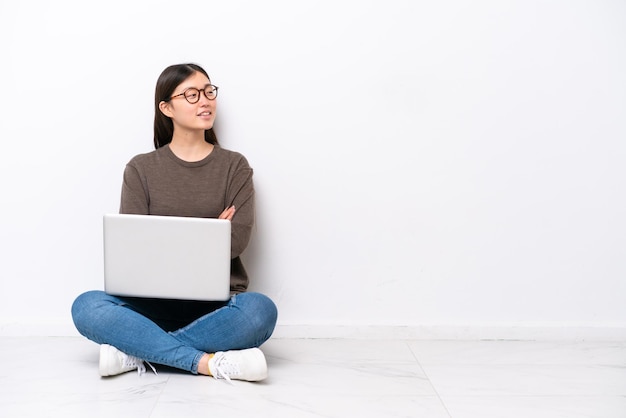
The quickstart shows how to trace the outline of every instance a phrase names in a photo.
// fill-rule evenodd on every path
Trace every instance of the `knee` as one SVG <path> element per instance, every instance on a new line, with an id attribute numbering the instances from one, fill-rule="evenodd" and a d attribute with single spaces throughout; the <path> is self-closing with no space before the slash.
<path id="1" fill-rule="evenodd" d="M 78 296 L 74 301 L 72 305 L 71 310 L 73 316 L 80 314 L 84 310 L 86 306 L 91 305 L 96 297 L 103 292 L 94 290 L 92 291 L 88 291 Z"/>
<path id="2" fill-rule="evenodd" d="M 95 290 L 93 291 L 88 291 L 78 296 L 74 301 L 71 308 L 71 312 L 72 318 L 76 327 L 81 331 L 81 325 L 90 321 L 90 316 L 95 314 L 98 306 L 108 295 L 102 291 Z"/>
<path id="3" fill-rule="evenodd" d="M 254 307 L 255 315 L 273 328 L 273 329 L 277 321 L 278 312 L 276 306 L 272 300 L 268 297 L 262 294 L 258 293 L 250 293 Z"/>
<path id="4" fill-rule="evenodd" d="M 273 332 L 277 321 L 278 311 L 276 306 L 270 298 L 262 294 L 253 292 L 247 292 L 236 296 L 238 305 L 245 310 L 249 319 L 249 325 L 253 326 L 257 331 L 257 335 L 262 336 L 263 342 L 269 338 Z"/>

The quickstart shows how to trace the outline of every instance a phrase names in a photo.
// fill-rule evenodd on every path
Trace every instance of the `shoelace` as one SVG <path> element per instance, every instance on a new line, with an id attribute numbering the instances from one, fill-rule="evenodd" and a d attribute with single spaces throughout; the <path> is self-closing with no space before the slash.
<path id="1" fill-rule="evenodd" d="M 124 359 L 124 367 L 137 368 L 138 374 L 140 376 L 146 372 L 146 367 L 145 369 L 144 361 L 134 356 L 126 355 Z M 159 375 L 158 374 L 154 366 L 150 362 L 145 361 L 145 363 L 149 365 L 155 375 Z"/>
<path id="2" fill-rule="evenodd" d="M 229 360 L 225 353 L 219 352 L 215 354 L 213 361 L 212 373 L 215 379 L 224 379 L 232 384 L 230 376 L 239 375 L 241 372 L 238 364 L 233 362 Z"/>

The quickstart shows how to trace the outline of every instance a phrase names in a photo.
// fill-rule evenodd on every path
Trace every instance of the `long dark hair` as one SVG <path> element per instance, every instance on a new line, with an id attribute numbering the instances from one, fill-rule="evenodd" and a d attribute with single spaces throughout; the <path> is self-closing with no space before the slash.
<path id="1" fill-rule="evenodd" d="M 155 150 L 170 143 L 172 139 L 174 129 L 172 120 L 161 112 L 159 108 L 160 102 L 169 100 L 177 86 L 178 86 L 185 80 L 196 72 L 200 72 L 210 79 L 207 73 L 203 68 L 196 64 L 188 63 L 190 64 L 180 64 L 169 66 L 162 72 L 157 81 L 155 93 L 154 142 Z M 216 136 L 212 128 L 205 131 L 205 141 L 217 146 L 218 142 Z"/>

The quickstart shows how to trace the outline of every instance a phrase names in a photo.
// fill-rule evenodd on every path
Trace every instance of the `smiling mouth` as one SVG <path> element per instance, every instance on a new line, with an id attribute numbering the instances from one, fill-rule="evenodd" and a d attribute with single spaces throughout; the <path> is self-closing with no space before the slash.
<path id="1" fill-rule="evenodd" d="M 200 116 L 210 116 L 212 113 L 209 111 L 205 111 L 207 112 L 203 112 L 198 115 Z"/>

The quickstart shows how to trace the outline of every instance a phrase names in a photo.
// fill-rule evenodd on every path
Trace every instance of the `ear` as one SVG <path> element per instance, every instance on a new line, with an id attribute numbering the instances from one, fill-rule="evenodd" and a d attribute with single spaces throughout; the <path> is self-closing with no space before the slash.
<path id="1" fill-rule="evenodd" d="M 159 108 L 162 113 L 166 116 L 170 118 L 172 118 L 173 115 L 171 109 L 170 103 L 163 101 L 162 100 L 159 104 Z"/>

